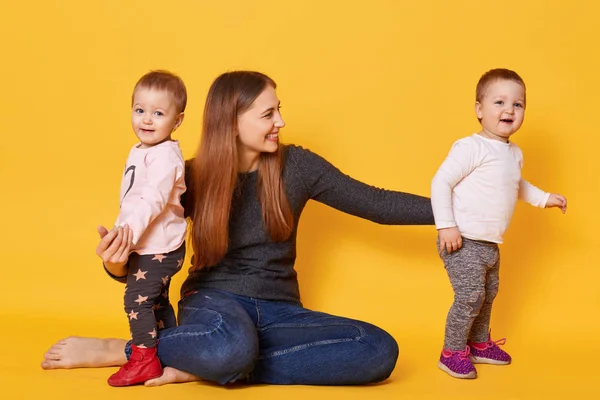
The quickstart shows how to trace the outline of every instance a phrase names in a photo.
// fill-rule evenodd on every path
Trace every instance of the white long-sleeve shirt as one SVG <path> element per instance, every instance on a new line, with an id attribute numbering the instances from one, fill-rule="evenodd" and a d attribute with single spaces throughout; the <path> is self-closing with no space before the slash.
<path id="1" fill-rule="evenodd" d="M 121 185 L 120 195 L 121 201 L 120 212 L 115 225 L 122 226 L 127 223 L 133 231 L 133 244 L 132 251 L 141 255 L 166 253 L 178 249 L 185 239 L 187 224 L 184 217 L 184 210 L 180 202 L 180 197 L 186 190 L 184 178 L 184 160 L 177 141 L 167 141 L 143 150 L 136 145 L 131 149 L 126 165 Z"/>
<path id="2" fill-rule="evenodd" d="M 521 171 L 523 163 L 523 156 L 519 147 L 513 143 L 505 143 L 475 134 L 454 143 L 447 157 L 440 167 L 432 181 L 431 190 L 431 199 L 437 230 L 456 226 L 464 237 L 475 240 L 481 240 L 496 243 L 502 243 L 504 234 L 509 224 L 518 198 L 538 207 L 544 208 L 550 195 L 544 192 L 521 178 Z"/>

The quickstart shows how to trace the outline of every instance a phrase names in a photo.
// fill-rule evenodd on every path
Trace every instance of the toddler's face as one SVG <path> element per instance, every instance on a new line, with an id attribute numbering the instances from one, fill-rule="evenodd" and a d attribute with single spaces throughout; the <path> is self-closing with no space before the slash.
<path id="1" fill-rule="evenodd" d="M 139 89 L 134 95 L 132 110 L 132 125 L 134 132 L 141 142 L 141 148 L 147 148 L 171 139 L 171 134 L 181 123 L 183 119 L 183 113 L 179 113 L 175 104 L 168 92 L 159 90 L 149 89 Z"/>
<path id="2" fill-rule="evenodd" d="M 524 120 L 525 102 L 525 92 L 523 86 L 516 82 L 509 80 L 497 80 L 489 85 L 481 102 L 476 102 L 476 111 L 477 117 L 481 120 L 482 130 L 481 134 L 492 139 L 508 142 L 509 138 L 520 128 Z"/>

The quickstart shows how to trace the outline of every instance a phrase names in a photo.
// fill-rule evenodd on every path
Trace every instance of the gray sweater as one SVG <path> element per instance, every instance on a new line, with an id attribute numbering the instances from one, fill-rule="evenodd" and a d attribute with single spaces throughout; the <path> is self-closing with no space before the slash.
<path id="1" fill-rule="evenodd" d="M 181 294 L 203 288 L 214 288 L 249 297 L 272 300 L 300 302 L 299 288 L 295 269 L 297 227 L 302 212 L 309 199 L 321 202 L 346 213 L 382 224 L 395 225 L 433 225 L 434 221 L 430 199 L 406 193 L 384 190 L 364 184 L 345 175 L 320 156 L 298 146 L 289 145 L 284 147 L 284 159 L 283 180 L 285 189 L 294 217 L 294 229 L 289 239 L 284 242 L 271 242 L 263 223 L 261 208 L 257 195 L 257 172 L 240 174 L 232 205 L 229 226 L 229 247 L 225 256 L 217 265 L 191 273 L 182 285 Z"/>
<path id="2" fill-rule="evenodd" d="M 294 215 L 294 229 L 289 239 L 283 242 L 271 242 L 263 223 L 261 207 L 257 194 L 257 172 L 239 174 L 238 184 L 232 202 L 229 230 L 229 245 L 226 255 L 217 265 L 205 268 L 197 272 L 190 272 L 181 289 L 182 294 L 204 288 L 214 288 L 253 298 L 300 303 L 299 288 L 295 269 L 297 227 L 301 214 L 308 200 L 312 199 L 328 205 L 346 213 L 382 224 L 393 225 L 434 225 L 434 219 L 430 199 L 426 197 L 381 189 L 364 184 L 344 174 L 320 156 L 298 146 L 288 145 L 284 148 L 284 159 L 283 180 L 286 194 Z M 181 202 L 185 209 L 186 197 L 184 193 Z M 126 277 L 112 277 L 124 283 Z"/>

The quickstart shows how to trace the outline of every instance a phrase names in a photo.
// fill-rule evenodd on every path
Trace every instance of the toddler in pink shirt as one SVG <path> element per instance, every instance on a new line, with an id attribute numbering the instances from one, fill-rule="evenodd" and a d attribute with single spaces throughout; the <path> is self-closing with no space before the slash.
<path id="1" fill-rule="evenodd" d="M 162 374 L 162 368 L 157 353 L 159 330 L 176 325 L 175 315 L 168 298 L 170 278 L 181 269 L 185 255 L 185 238 L 187 226 L 180 198 L 186 189 L 184 179 L 184 160 L 177 141 L 172 140 L 171 135 L 182 124 L 187 97 L 185 85 L 179 77 L 167 71 L 152 71 L 142 77 L 135 86 L 132 99 L 132 127 L 139 141 L 130 151 L 126 164 L 120 191 L 120 211 L 116 226 L 130 226 L 133 233 L 132 252 L 129 257 L 127 283 L 124 300 L 132 337 L 131 353 L 128 362 L 107 380 L 111 386 L 127 386 L 145 382 Z"/>

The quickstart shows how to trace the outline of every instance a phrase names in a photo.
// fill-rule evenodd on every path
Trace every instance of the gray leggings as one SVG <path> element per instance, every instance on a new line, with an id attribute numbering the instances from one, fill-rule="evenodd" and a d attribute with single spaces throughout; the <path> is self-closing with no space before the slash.
<path id="1" fill-rule="evenodd" d="M 438 239 L 438 251 L 444 264 L 454 291 L 454 301 L 446 320 L 444 348 L 455 351 L 465 349 L 468 340 L 474 342 L 482 342 L 487 341 L 493 301 L 498 293 L 500 260 L 498 244 L 472 240 L 464 238 L 462 248 L 455 252 L 448 254 L 446 250 L 440 252 Z"/>

